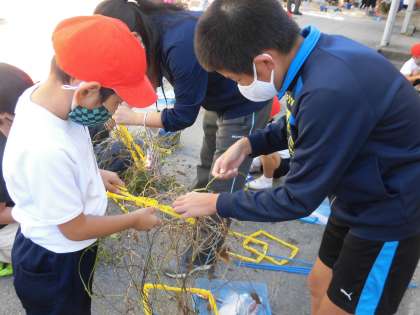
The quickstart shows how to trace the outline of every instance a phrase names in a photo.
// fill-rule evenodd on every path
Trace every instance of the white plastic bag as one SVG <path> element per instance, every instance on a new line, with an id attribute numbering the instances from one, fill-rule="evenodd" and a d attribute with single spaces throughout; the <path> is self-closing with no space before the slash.
<path id="1" fill-rule="evenodd" d="M 219 310 L 219 315 L 257 315 L 260 308 L 260 305 L 252 298 L 250 294 L 244 293 L 240 294 L 233 292 L 227 296 Z"/>

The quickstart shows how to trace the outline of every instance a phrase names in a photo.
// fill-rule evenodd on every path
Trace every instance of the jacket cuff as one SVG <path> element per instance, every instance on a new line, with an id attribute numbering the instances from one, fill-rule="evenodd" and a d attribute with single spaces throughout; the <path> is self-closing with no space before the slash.
<path id="1" fill-rule="evenodd" d="M 232 215 L 234 211 L 234 195 L 229 193 L 224 192 L 219 194 L 216 205 L 217 211 L 218 214 L 222 217 L 227 218 L 232 217 Z"/>
<path id="2" fill-rule="evenodd" d="M 265 144 L 265 139 L 263 133 L 258 133 L 248 136 L 250 143 L 252 151 L 250 155 L 251 157 L 255 157 L 266 154 L 267 150 Z"/>

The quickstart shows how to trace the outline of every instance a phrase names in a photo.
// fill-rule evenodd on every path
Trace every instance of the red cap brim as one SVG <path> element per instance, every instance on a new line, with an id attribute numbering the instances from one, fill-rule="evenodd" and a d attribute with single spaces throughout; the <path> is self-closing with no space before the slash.
<path id="1" fill-rule="evenodd" d="M 113 90 L 131 107 L 135 107 L 140 108 L 147 107 L 151 105 L 157 101 L 157 95 L 152 85 L 146 76 L 142 81 L 130 86 L 126 86 L 112 87 Z"/>

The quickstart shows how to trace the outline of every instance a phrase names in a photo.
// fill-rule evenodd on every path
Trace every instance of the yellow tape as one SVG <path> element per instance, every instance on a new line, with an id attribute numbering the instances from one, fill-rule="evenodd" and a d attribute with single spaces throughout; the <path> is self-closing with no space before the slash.
<path id="1" fill-rule="evenodd" d="M 134 196 L 129 193 L 125 190 L 120 188 L 121 192 L 120 194 L 116 194 L 109 192 L 107 192 L 108 197 L 114 200 L 120 200 L 129 201 L 140 207 L 151 207 L 155 208 L 164 213 L 176 218 L 183 219 L 182 216 L 175 212 L 172 207 L 166 205 L 162 205 L 155 199 L 146 197 Z M 195 224 L 196 220 L 193 218 L 189 218 L 185 220 L 191 224 Z"/>
<path id="2" fill-rule="evenodd" d="M 143 151 L 140 147 L 134 140 L 132 136 L 127 127 L 126 127 L 122 125 L 118 125 L 116 128 L 117 134 L 120 139 L 127 148 L 129 151 L 137 168 L 143 168 L 145 164 L 146 159 L 145 155 Z"/>
<path id="3" fill-rule="evenodd" d="M 129 212 L 127 208 L 116 198 L 112 197 L 108 195 L 108 197 L 112 199 L 120 208 L 125 214 L 128 214 Z M 107 194 L 112 194 L 108 192 L 107 192 Z"/>
<path id="4" fill-rule="evenodd" d="M 209 290 L 198 288 L 184 288 L 176 287 L 160 284 L 146 283 L 143 288 L 143 303 L 144 311 L 145 315 L 153 315 L 152 311 L 148 302 L 149 291 L 153 289 L 158 290 L 176 292 L 180 293 L 183 292 L 187 292 L 193 294 L 199 295 L 199 296 L 208 300 L 212 311 L 213 311 L 214 315 L 219 315 L 215 298 Z"/>

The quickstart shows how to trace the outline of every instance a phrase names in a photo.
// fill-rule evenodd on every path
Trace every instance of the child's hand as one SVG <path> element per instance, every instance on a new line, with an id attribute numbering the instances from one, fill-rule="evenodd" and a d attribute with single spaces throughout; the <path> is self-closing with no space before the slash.
<path id="1" fill-rule="evenodd" d="M 243 138 L 239 140 L 231 146 L 218 158 L 214 164 L 212 171 L 212 175 L 217 178 L 221 180 L 225 180 L 233 178 L 238 175 L 238 169 L 247 156 L 252 152 L 251 144 L 247 138 Z"/>
<path id="2" fill-rule="evenodd" d="M 151 229 L 156 226 L 161 224 L 161 220 L 154 214 L 156 210 L 155 208 L 146 208 L 142 209 L 139 209 L 129 214 L 134 216 L 133 224 L 132 228 L 133 228 L 139 231 L 147 231 Z"/>
<path id="3" fill-rule="evenodd" d="M 100 173 L 104 184 L 107 191 L 118 194 L 120 192 L 118 187 L 124 187 L 125 185 L 123 181 L 120 178 L 117 173 L 105 170 L 100 170 Z"/>
<path id="4" fill-rule="evenodd" d="M 199 217 L 212 215 L 216 214 L 217 210 L 216 206 L 217 204 L 218 194 L 191 192 L 183 196 L 178 197 L 173 204 L 174 209 L 177 213 L 183 215 L 181 216 L 185 218 L 194 217 Z"/>
<path id="5" fill-rule="evenodd" d="M 112 117 L 115 121 L 117 124 L 130 125 L 142 125 L 143 123 L 143 114 L 134 112 L 131 108 L 125 105 L 120 105 L 115 112 Z"/>

